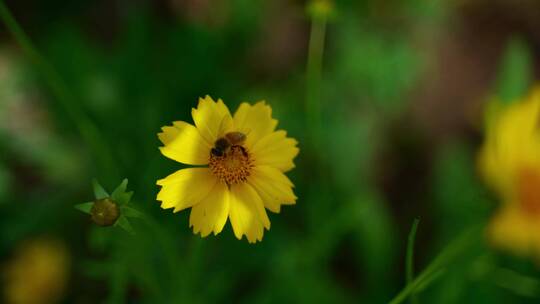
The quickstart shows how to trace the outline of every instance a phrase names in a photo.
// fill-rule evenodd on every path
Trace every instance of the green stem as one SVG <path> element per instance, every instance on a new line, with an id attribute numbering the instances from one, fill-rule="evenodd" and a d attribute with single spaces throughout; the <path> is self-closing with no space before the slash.
<path id="1" fill-rule="evenodd" d="M 52 92 L 56 97 L 58 101 L 75 125 L 82 138 L 98 157 L 105 170 L 110 170 L 116 167 L 108 147 L 103 141 L 98 128 L 84 113 L 77 105 L 74 98 L 66 84 L 54 68 L 41 55 L 34 46 L 28 36 L 21 27 L 5 4 L 3 0 L 0 0 L 0 18 L 26 55 L 32 62 L 45 79 Z"/>
<path id="2" fill-rule="evenodd" d="M 306 88 L 306 102 L 305 107 L 308 127 L 311 131 L 315 143 L 318 147 L 318 137 L 322 128 L 321 106 L 322 67 L 324 50 L 326 27 L 327 22 L 326 17 L 317 17 L 313 16 L 312 21 L 308 54 Z"/>
<path id="3" fill-rule="evenodd" d="M 388 304 L 396 304 L 401 303 L 411 296 L 414 293 L 424 289 L 431 283 L 435 281 L 435 279 L 440 277 L 442 272 L 444 272 L 449 264 L 461 255 L 467 252 L 469 248 L 477 239 L 478 229 L 474 228 L 462 235 L 451 243 L 430 263 L 428 267 L 423 271 L 410 283 L 395 296 Z"/>
<path id="4" fill-rule="evenodd" d="M 408 239 L 407 251 L 406 260 L 406 280 L 407 284 L 411 284 L 413 280 L 414 276 L 414 246 L 419 220 L 420 219 L 416 218 L 413 223 Z M 418 300 L 414 292 L 411 296 L 411 303 L 414 304 L 418 303 Z"/>

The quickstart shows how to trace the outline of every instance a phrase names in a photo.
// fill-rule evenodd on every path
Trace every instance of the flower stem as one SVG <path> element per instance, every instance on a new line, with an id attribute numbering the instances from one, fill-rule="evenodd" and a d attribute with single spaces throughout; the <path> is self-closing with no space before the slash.
<path id="1" fill-rule="evenodd" d="M 311 32 L 310 34 L 306 78 L 306 100 L 305 107 L 307 118 L 307 127 L 311 130 L 313 139 L 316 146 L 318 146 L 318 139 L 322 130 L 321 103 L 322 68 L 327 19 L 326 16 L 312 16 Z"/>
<path id="2" fill-rule="evenodd" d="M 442 273 L 446 271 L 448 265 L 455 260 L 461 255 L 467 252 L 470 246 L 477 242 L 478 229 L 475 227 L 462 235 L 448 245 L 417 277 L 405 286 L 392 300 L 387 303 L 392 304 L 396 304 L 401 303 L 415 293 L 424 289 L 430 284 L 434 282 L 437 278 L 441 277 Z"/>
<path id="3" fill-rule="evenodd" d="M 109 173 L 115 167 L 115 163 L 109 150 L 108 146 L 104 143 L 97 127 L 84 113 L 77 105 L 74 98 L 65 82 L 52 65 L 49 64 L 37 50 L 27 35 L 18 23 L 6 5 L 3 0 L 0 0 L 0 18 L 26 55 L 42 75 L 58 101 L 72 121 L 85 142 L 93 151 L 99 159 L 100 162 Z"/>

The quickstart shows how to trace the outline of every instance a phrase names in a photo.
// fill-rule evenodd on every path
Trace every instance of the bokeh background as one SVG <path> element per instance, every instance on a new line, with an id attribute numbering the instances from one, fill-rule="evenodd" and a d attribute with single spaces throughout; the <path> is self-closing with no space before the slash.
<path id="1" fill-rule="evenodd" d="M 477 152 L 483 137 L 483 104 L 493 96 L 512 96 L 523 93 L 538 73 L 540 50 L 540 2 L 532 0 L 481 0 L 335 1 L 327 19 L 322 81 L 316 84 L 320 95 L 322 128 L 311 125 L 306 113 L 306 66 L 312 17 L 306 9 L 308 2 L 288 0 L 139 0 L 63 1 L 14 0 L 5 2 L 42 55 L 65 83 L 69 94 L 61 98 L 50 86 L 50 80 L 23 50 L 3 24 L 0 28 L 0 266 L 2 270 L 2 302 L 20 303 L 386 303 L 406 285 L 405 260 L 409 232 L 414 219 L 420 218 L 414 254 L 415 267 L 419 273 L 454 239 L 471 228 L 484 225 L 496 207 L 498 199 L 482 184 L 476 169 Z M 156 181 L 181 167 L 159 153 L 158 131 L 175 120 L 191 121 L 190 110 L 206 94 L 223 99 L 232 110 L 242 101 L 267 100 L 281 127 L 298 140 L 301 151 L 289 176 L 296 185 L 297 206 L 285 206 L 280 214 L 269 214 L 273 226 L 260 244 L 252 245 L 235 239 L 229 224 L 220 235 L 201 239 L 188 228 L 189 212 L 173 213 L 158 206 Z M 480 238 L 417 295 L 421 303 L 538 303 L 540 295 L 539 265 L 492 249 Z M 72 206 L 93 199 L 91 182 L 94 177 L 110 192 L 125 178 L 129 179 L 128 189 L 135 192 L 131 205 L 151 217 L 153 221 L 131 220 L 135 236 L 121 229 L 96 227 L 87 215 Z M 19 293 L 39 295 L 36 302 L 9 302 L 13 276 L 7 275 L 12 267 L 27 268 L 19 280 Z M 48 244 L 36 254 L 53 257 L 40 263 L 24 256 L 31 245 Z M 40 272 L 59 271 L 48 283 L 39 283 Z M 105 144 L 96 149 L 85 138 L 97 138 Z"/>

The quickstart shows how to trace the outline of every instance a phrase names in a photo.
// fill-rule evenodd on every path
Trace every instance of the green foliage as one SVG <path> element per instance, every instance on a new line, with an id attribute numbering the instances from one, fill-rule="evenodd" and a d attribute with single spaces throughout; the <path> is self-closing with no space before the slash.
<path id="1" fill-rule="evenodd" d="M 9 193 L 10 185 L 11 181 L 11 177 L 9 174 L 8 170 L 0 162 L 0 202 L 5 202 Z"/>
<path id="2" fill-rule="evenodd" d="M 125 215 L 123 216 L 121 215 L 118 219 L 115 224 L 115 226 L 118 226 L 130 233 L 134 235 L 134 231 L 126 216 Z"/>
<path id="3" fill-rule="evenodd" d="M 499 69 L 496 84 L 496 97 L 505 103 L 510 103 L 526 95 L 532 84 L 533 74 L 532 56 L 527 44 L 522 39 L 515 38 L 510 40 L 503 55 Z"/>
<path id="4" fill-rule="evenodd" d="M 416 218 L 413 223 L 409 234 L 407 246 L 406 263 L 406 275 L 407 285 L 412 284 L 414 276 L 414 245 L 416 237 L 417 228 L 420 220 Z M 411 301 L 413 304 L 418 303 L 418 300 L 413 293 L 411 296 Z"/>
<path id="5" fill-rule="evenodd" d="M 74 206 L 76 209 L 82 212 L 89 214 L 91 213 L 91 210 L 94 204 L 94 202 L 88 202 L 86 203 L 78 204 Z"/>
<path id="6" fill-rule="evenodd" d="M 133 192 L 126 192 L 127 188 L 128 180 L 124 179 L 118 187 L 112 192 L 111 197 L 114 201 L 118 202 L 118 204 L 123 205 L 124 205 L 128 204 L 131 199 Z"/>
<path id="7" fill-rule="evenodd" d="M 394 113 L 405 108 L 406 95 L 411 88 L 418 76 L 421 64 L 418 52 L 408 40 L 398 34 L 385 35 L 384 31 L 374 28 L 356 26 L 347 24 L 352 19 L 344 19 L 339 29 L 335 50 L 329 50 L 335 58 L 335 70 L 330 72 L 335 73 L 334 80 L 342 89 L 334 93 L 339 96 L 344 96 L 371 106 L 375 106 L 387 112 Z"/>
<path id="8" fill-rule="evenodd" d="M 420 303 L 534 303 L 538 298 L 538 272 L 534 265 L 493 252 L 482 241 L 481 227 L 488 220 L 494 205 L 476 174 L 475 147 L 465 135 L 439 146 L 415 142 L 413 151 L 423 151 L 433 157 L 425 177 L 414 170 L 399 175 L 390 187 L 386 184 L 388 175 L 401 171 L 386 167 L 401 155 L 387 155 L 382 146 L 389 145 L 388 133 L 397 119 L 405 121 L 398 135 L 408 137 L 416 122 L 412 117 L 414 91 L 421 83 L 428 58 L 418 43 L 425 33 L 442 27 L 450 13 L 444 1 L 334 1 L 336 11 L 322 36 L 321 78 L 312 83 L 320 126 L 314 127 L 305 113 L 307 47 L 310 21 L 303 2 L 234 0 L 226 1 L 174 1 L 164 6 L 157 1 L 107 2 L 100 9 L 94 0 L 74 3 L 27 1 L 29 15 L 12 5 L 47 66 L 10 45 L 0 49 L 0 257 L 10 257 L 18 244 L 38 235 L 56 235 L 70 245 L 74 276 L 65 297 L 65 303 L 367 303 L 404 302 L 413 294 Z M 287 174 L 294 183 L 298 202 L 293 206 L 284 206 L 279 214 L 268 213 L 273 225 L 259 245 L 249 245 L 235 238 L 229 223 L 221 234 L 202 239 L 189 229 L 189 210 L 176 213 L 159 208 L 156 181 L 182 167 L 159 154 L 157 134 L 161 127 L 179 119 L 191 122 L 190 111 L 199 96 L 221 97 L 232 110 L 242 101 L 267 100 L 280 127 L 298 140 L 301 151 L 295 163 L 297 167 Z M 532 81 L 532 55 L 522 40 L 513 40 L 504 54 L 495 92 L 505 101 L 521 96 Z M 73 205 L 88 200 L 92 190 L 96 200 L 109 198 L 117 204 L 120 215 L 112 227 L 99 227 L 89 220 L 95 201 Z M 392 199 L 408 192 L 400 183 L 411 180 L 421 184 L 421 200 L 402 207 Z M 417 234 L 415 224 L 409 233 L 412 217 L 422 215 L 422 223 Z M 93 176 L 106 185 L 118 185 L 111 193 L 96 181 L 88 185 Z"/>
<path id="9" fill-rule="evenodd" d="M 441 240 L 440 238 L 441 245 L 445 243 L 454 235 L 456 231 L 461 231 L 476 223 L 484 221 L 487 217 L 491 208 L 490 200 L 486 192 L 478 178 L 475 153 L 461 143 L 449 143 L 437 156 L 434 171 L 434 197 L 436 204 L 436 209 L 433 215 L 440 218 L 439 224 Z"/>
<path id="10" fill-rule="evenodd" d="M 97 180 L 93 180 L 92 183 L 95 199 L 102 199 L 106 198 L 110 196 L 99 183 Z"/>

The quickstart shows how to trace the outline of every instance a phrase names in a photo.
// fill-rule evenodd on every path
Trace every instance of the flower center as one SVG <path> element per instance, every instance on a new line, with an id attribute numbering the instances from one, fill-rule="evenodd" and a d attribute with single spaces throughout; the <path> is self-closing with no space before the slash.
<path id="1" fill-rule="evenodd" d="M 250 174 L 253 165 L 248 152 L 244 147 L 238 145 L 234 145 L 229 148 L 227 152 L 221 154 L 211 153 L 209 163 L 209 167 L 212 173 L 221 180 L 229 185 L 244 182 Z"/>
<path id="2" fill-rule="evenodd" d="M 518 181 L 517 192 L 519 201 L 524 211 L 531 215 L 536 216 L 540 216 L 540 172 L 529 168 L 524 168 L 526 169 L 521 170 L 518 176 Z"/>

